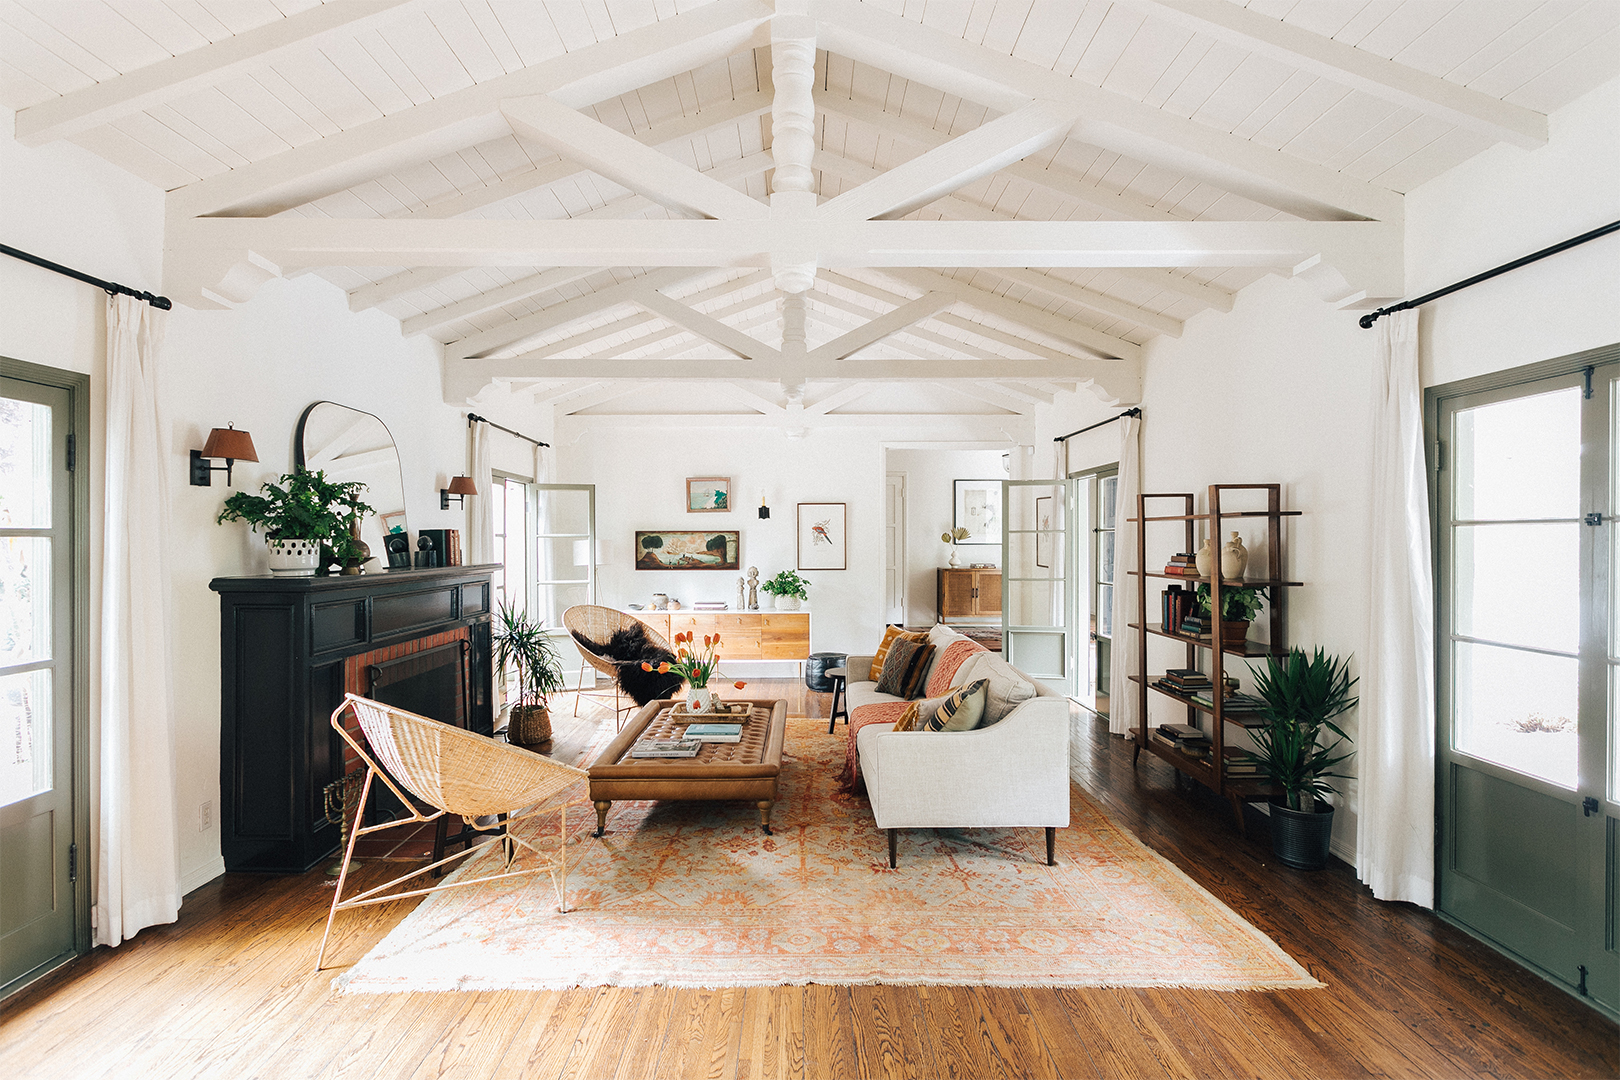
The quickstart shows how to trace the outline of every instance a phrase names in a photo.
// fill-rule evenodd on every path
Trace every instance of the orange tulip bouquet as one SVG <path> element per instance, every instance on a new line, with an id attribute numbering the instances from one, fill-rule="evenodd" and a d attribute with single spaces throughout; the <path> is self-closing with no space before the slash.
<path id="1" fill-rule="evenodd" d="M 660 673 L 673 673 L 686 680 L 687 688 L 683 698 L 690 712 L 711 712 L 714 707 L 714 698 L 708 686 L 709 680 L 717 674 L 718 652 L 721 640 L 719 635 L 705 635 L 701 651 L 694 645 L 693 631 L 675 635 L 676 657 L 674 661 L 661 662 L 656 665 L 645 661 L 640 665 L 644 671 L 656 671 Z M 747 684 L 740 681 L 734 684 L 739 690 Z"/>

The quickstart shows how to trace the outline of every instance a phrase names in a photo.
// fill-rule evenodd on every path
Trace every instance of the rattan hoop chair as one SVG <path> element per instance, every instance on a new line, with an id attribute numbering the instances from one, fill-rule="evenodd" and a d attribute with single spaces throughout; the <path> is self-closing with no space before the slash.
<path id="1" fill-rule="evenodd" d="M 563 613 L 563 623 L 570 632 L 582 658 L 580 673 L 582 687 L 587 666 L 607 676 L 613 684 L 615 722 L 622 725 L 622 719 L 638 708 L 633 700 L 621 707 L 620 702 L 624 696 L 618 684 L 618 670 L 622 662 L 590 651 L 578 640 L 581 636 L 593 642 L 607 642 L 617 630 L 628 628 L 639 621 L 625 612 L 596 605 L 574 605 Z M 649 641 L 673 653 L 675 647 L 652 627 L 641 623 Z M 575 699 L 574 716 L 578 716 L 578 696 L 597 696 L 606 698 L 607 690 L 582 690 Z"/>
<path id="2" fill-rule="evenodd" d="M 413 816 L 381 824 L 351 827 L 317 961 L 320 970 L 337 911 L 475 884 L 547 872 L 556 891 L 559 911 L 566 912 L 567 841 L 566 808 L 569 801 L 583 801 L 583 789 L 571 800 L 557 798 L 588 777 L 584 771 L 513 746 L 350 693 L 331 717 L 331 725 L 367 765 L 356 814 L 362 813 L 374 779 L 380 779 L 411 812 Z M 346 899 L 343 894 L 357 840 L 362 836 L 406 823 L 434 821 L 446 814 L 461 815 L 475 828 L 500 835 L 499 843 L 474 845 Z M 469 855 L 492 853 L 498 849 L 504 857 L 502 872 L 406 891 L 391 891 L 405 882 Z M 555 812 L 559 830 L 555 850 L 544 850 L 513 832 L 515 824 Z M 365 739 L 359 739 L 343 725 L 343 714 L 352 708 Z M 527 869 L 517 868 L 520 849 L 532 855 L 539 864 Z M 435 809 L 424 814 L 407 794 Z"/>

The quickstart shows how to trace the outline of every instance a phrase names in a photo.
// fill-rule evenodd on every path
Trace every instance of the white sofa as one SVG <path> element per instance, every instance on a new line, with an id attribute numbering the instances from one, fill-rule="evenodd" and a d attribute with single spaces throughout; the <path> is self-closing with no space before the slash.
<path id="1" fill-rule="evenodd" d="M 870 723 L 857 730 L 856 750 L 877 825 L 888 832 L 890 867 L 896 867 L 898 829 L 914 828 L 1043 827 L 1046 831 L 1048 865 L 1053 865 L 1055 830 L 1070 822 L 1069 735 L 1069 700 L 1037 681 L 1007 667 L 1034 687 L 1036 695 L 1018 704 L 993 726 L 960 732 L 894 732 L 892 723 Z M 863 705 L 900 699 L 877 692 L 870 657 L 851 656 L 846 663 L 846 690 L 852 719 Z M 938 656 L 944 654 L 944 643 L 961 636 L 940 625 L 930 632 Z M 973 672 L 966 664 L 952 682 L 956 685 Z"/>

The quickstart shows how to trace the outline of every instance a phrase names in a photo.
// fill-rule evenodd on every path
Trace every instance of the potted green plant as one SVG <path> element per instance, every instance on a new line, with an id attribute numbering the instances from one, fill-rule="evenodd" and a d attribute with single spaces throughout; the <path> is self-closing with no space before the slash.
<path id="1" fill-rule="evenodd" d="M 1246 638 L 1250 624 L 1266 598 L 1265 586 L 1233 586 L 1222 588 L 1222 637 L 1224 641 L 1243 642 Z M 1196 590 L 1195 603 L 1200 614 L 1208 615 L 1211 607 L 1211 592 L 1209 584 L 1199 584 Z"/>
<path id="2" fill-rule="evenodd" d="M 492 629 L 492 643 L 496 668 L 504 684 L 509 675 L 517 681 L 517 697 L 510 709 L 507 730 L 508 741 L 520 745 L 541 745 L 552 739 L 547 695 L 565 690 L 561 660 L 542 623 L 503 600 L 498 606 Z"/>
<path id="3" fill-rule="evenodd" d="M 375 511 L 361 499 L 367 485 L 358 481 L 330 482 L 321 471 L 298 470 L 263 484 L 259 495 L 239 491 L 228 498 L 216 519 L 217 523 L 246 520 L 253 531 L 264 533 L 271 557 L 271 573 L 293 576 L 312 576 L 320 565 L 320 549 L 325 543 L 340 561 L 347 561 L 360 553 L 354 527 L 364 515 Z"/>
<path id="4" fill-rule="evenodd" d="M 1276 790 L 1271 800 L 1271 831 L 1274 854 L 1285 864 L 1300 869 L 1321 869 L 1327 862 L 1334 807 L 1322 797 L 1335 791 L 1325 778 L 1347 776 L 1332 770 L 1352 752 L 1338 752 L 1351 738 L 1333 721 L 1359 702 L 1352 690 L 1359 680 L 1350 678 L 1348 662 L 1328 655 L 1319 647 L 1310 658 L 1300 648 L 1291 649 L 1286 657 L 1268 657 L 1263 671 L 1250 666 L 1263 725 L 1250 731 L 1258 752 L 1250 755 Z"/>
<path id="5" fill-rule="evenodd" d="M 760 589 L 775 598 L 775 607 L 780 610 L 797 610 L 801 602 L 807 600 L 807 587 L 809 582 L 800 576 L 793 570 L 783 570 L 774 577 L 760 585 Z"/>

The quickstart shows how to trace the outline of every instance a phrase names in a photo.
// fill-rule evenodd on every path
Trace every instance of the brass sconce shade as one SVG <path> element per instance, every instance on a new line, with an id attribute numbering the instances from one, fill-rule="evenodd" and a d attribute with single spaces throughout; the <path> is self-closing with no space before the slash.
<path id="1" fill-rule="evenodd" d="M 224 429 L 216 428 L 212 429 L 202 449 L 190 451 L 191 470 L 190 483 L 194 486 L 211 486 L 211 472 L 216 471 L 226 471 L 228 487 L 231 482 L 231 471 L 235 460 L 258 462 L 258 458 L 249 432 L 236 430 L 233 425 Z M 207 459 L 224 458 L 226 463 L 223 467 L 207 465 Z"/>
<path id="2" fill-rule="evenodd" d="M 478 494 L 475 482 L 468 476 L 456 476 L 451 481 L 447 489 L 441 489 L 441 509 L 449 509 L 451 497 L 455 498 L 458 504 L 464 505 L 465 496 Z"/>

